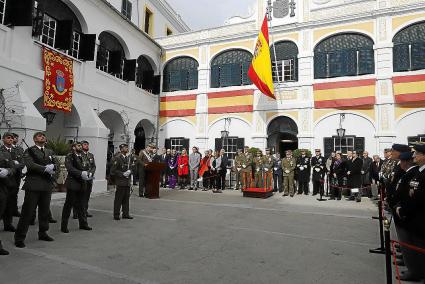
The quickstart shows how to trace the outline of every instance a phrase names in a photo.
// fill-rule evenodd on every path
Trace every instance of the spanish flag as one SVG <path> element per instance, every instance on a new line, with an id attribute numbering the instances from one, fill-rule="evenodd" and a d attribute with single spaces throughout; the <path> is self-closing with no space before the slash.
<path id="1" fill-rule="evenodd" d="M 274 90 L 272 74 L 272 68 L 270 52 L 269 43 L 268 24 L 266 15 L 263 22 L 262 27 L 257 40 L 255 48 L 252 62 L 248 71 L 248 75 L 251 80 L 257 87 L 262 93 L 274 99 L 276 99 L 274 95 Z"/>

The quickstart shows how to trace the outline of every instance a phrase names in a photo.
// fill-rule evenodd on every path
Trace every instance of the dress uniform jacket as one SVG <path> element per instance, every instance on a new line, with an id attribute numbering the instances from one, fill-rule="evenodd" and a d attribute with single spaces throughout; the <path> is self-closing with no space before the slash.
<path id="1" fill-rule="evenodd" d="M 282 159 L 282 164 L 283 176 L 294 176 L 294 171 L 296 167 L 296 162 L 295 158 L 289 158 L 289 159 L 285 157 L 285 158 Z M 288 173 L 285 171 L 289 171 Z"/>
<path id="2" fill-rule="evenodd" d="M 85 154 L 78 155 L 75 153 L 71 153 L 66 156 L 65 162 L 65 166 L 67 170 L 68 174 L 65 183 L 67 190 L 76 191 L 87 190 L 87 181 L 83 180 L 81 176 L 82 172 L 85 171 L 89 172 L 90 168 L 90 164 L 88 160 L 83 155 Z"/>
<path id="3" fill-rule="evenodd" d="M 250 153 L 245 154 L 245 152 L 241 157 L 241 164 L 242 168 L 241 170 L 242 172 L 251 173 L 252 171 L 252 167 L 253 159 Z"/>
<path id="4" fill-rule="evenodd" d="M 30 191 L 52 191 L 54 184 L 55 180 L 55 176 L 51 176 L 49 173 L 45 172 L 45 166 L 49 164 L 54 164 L 56 169 L 58 168 L 58 164 L 54 156 L 53 151 L 47 148 L 44 148 L 44 152 L 35 145 L 25 150 L 23 158 L 25 164 L 27 168 L 27 171 L 24 185 L 23 186 L 23 190 Z"/>
<path id="5" fill-rule="evenodd" d="M 318 156 L 320 157 L 315 156 L 311 158 L 311 166 L 313 171 L 312 178 L 313 181 L 318 181 L 322 180 L 325 172 L 325 160 L 323 156 Z"/>
<path id="6" fill-rule="evenodd" d="M 14 171 L 14 165 L 10 157 L 10 153 L 0 151 L 0 168 L 3 168 L 8 170 L 9 172 L 8 177 L 2 178 L 0 178 L 0 219 L 3 214 L 5 209 L 6 209 L 7 193 L 8 181 L 10 176 L 13 175 Z"/>
<path id="7" fill-rule="evenodd" d="M 130 159 L 130 156 L 125 156 L 121 154 L 117 155 L 119 156 L 114 157 L 114 158 L 111 169 L 111 173 L 115 178 L 115 183 L 117 186 L 124 187 L 130 186 L 130 176 L 126 177 L 122 174 L 128 170 L 130 170 L 134 171 L 134 167 L 132 167 Z"/>
<path id="8" fill-rule="evenodd" d="M 94 177 L 94 175 L 96 171 L 96 165 L 94 155 L 90 152 L 83 152 L 84 158 L 87 159 L 89 165 L 89 169 L 88 172 L 90 172 Z M 90 180 L 89 183 L 93 183 L 93 180 Z"/>
<path id="9" fill-rule="evenodd" d="M 297 161 L 298 181 L 301 182 L 309 182 L 310 180 L 311 169 L 310 158 L 306 156 L 302 157 L 301 155 L 300 157 L 298 157 Z"/>

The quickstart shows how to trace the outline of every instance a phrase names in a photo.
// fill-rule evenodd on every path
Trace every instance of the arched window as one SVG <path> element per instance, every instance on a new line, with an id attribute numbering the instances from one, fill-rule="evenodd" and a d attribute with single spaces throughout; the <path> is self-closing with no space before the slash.
<path id="1" fill-rule="evenodd" d="M 425 22 L 419 22 L 421 23 L 416 23 L 405 28 L 400 31 L 394 36 L 393 41 L 394 45 L 393 50 L 393 66 L 394 72 L 407 71 L 414 70 L 425 69 Z"/>
<path id="2" fill-rule="evenodd" d="M 142 55 L 140 56 L 139 56 L 137 60 L 136 79 L 136 86 L 145 90 L 152 92 L 153 88 L 154 76 L 154 71 L 150 63 L 146 57 Z"/>
<path id="3" fill-rule="evenodd" d="M 273 77 L 273 81 L 276 82 L 298 81 L 298 49 L 295 43 L 288 41 L 282 41 L 275 44 L 270 48 L 272 64 Z M 275 50 L 276 52 L 276 57 L 275 54 Z"/>
<path id="4" fill-rule="evenodd" d="M 190 90 L 198 88 L 198 69 L 199 63 L 194 59 L 186 56 L 176 58 L 167 63 L 164 69 L 163 91 L 168 92 L 176 91 L 181 90 Z"/>
<path id="5" fill-rule="evenodd" d="M 236 49 L 222 52 L 213 59 L 211 63 L 211 87 L 214 88 L 233 86 L 250 85 L 252 83 L 247 74 L 250 65 L 252 60 L 252 54 L 247 51 L 243 50 Z"/>
<path id="6" fill-rule="evenodd" d="M 368 36 L 352 33 L 346 33 L 332 36 L 320 42 L 314 49 L 314 78 L 323 78 L 347 76 L 354 76 L 374 73 L 374 58 L 373 41 Z"/>
<path id="7" fill-rule="evenodd" d="M 111 34 L 107 32 L 102 32 L 99 36 L 100 43 L 98 48 L 96 64 L 96 67 L 100 70 L 113 75 L 118 78 L 123 79 L 124 64 L 125 59 L 125 55 L 124 50 L 122 46 L 118 40 Z"/>

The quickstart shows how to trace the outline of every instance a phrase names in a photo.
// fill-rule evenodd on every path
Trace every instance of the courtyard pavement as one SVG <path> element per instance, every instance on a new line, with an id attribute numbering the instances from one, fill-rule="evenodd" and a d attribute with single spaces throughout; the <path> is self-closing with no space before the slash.
<path id="1" fill-rule="evenodd" d="M 80 231 L 76 220 L 70 220 L 70 234 L 61 233 L 59 224 L 52 224 L 49 234 L 56 240 L 51 243 L 37 241 L 37 227 L 31 226 L 26 242 L 27 248 L 18 249 L 13 246 L 13 233 L 0 232 L 0 238 L 12 255 L 0 258 L 0 283 L 44 284 L 57 283 L 188 283 L 337 283 L 385 283 L 384 256 L 368 254 L 368 249 L 378 246 L 377 223 L 370 217 L 376 213 L 376 207 L 365 197 L 361 203 L 345 201 L 330 201 L 320 202 L 311 196 L 281 197 L 280 193 L 268 199 L 243 198 L 240 192 L 227 190 L 222 194 L 214 194 L 210 192 L 174 191 L 162 189 L 158 200 L 141 199 L 134 194 L 130 199 L 131 213 L 135 218 L 131 220 L 114 221 L 112 215 L 113 193 L 100 194 L 92 198 L 90 205 L 94 217 L 88 220 L 94 231 Z M 63 203 L 62 195 L 58 195 L 52 202 L 53 215 L 59 220 Z"/>

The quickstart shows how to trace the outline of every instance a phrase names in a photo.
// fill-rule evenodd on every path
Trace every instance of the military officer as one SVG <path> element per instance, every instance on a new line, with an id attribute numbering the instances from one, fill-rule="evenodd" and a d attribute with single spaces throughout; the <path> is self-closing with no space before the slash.
<path id="1" fill-rule="evenodd" d="M 298 182 L 298 194 L 303 194 L 308 195 L 309 191 L 309 185 L 311 170 L 310 158 L 306 155 L 306 150 L 302 149 L 301 151 L 301 155 L 299 156 L 297 160 Z"/>
<path id="2" fill-rule="evenodd" d="M 114 201 L 114 210 L 113 214 L 115 220 L 120 220 L 120 212 L 122 206 L 122 219 L 134 219 L 129 213 L 129 203 L 130 193 L 131 179 L 131 175 L 134 170 L 134 166 L 133 169 L 131 163 L 128 153 L 128 144 L 122 144 L 119 146 L 120 154 L 114 157 L 111 169 L 111 173 L 115 178 L 116 189 Z"/>
<path id="3" fill-rule="evenodd" d="M 283 192 L 282 185 L 282 160 L 278 151 L 273 157 L 273 181 L 274 185 L 273 190 L 275 192 Z"/>
<path id="4" fill-rule="evenodd" d="M 267 153 L 263 156 L 263 161 L 264 181 L 264 188 L 269 189 L 271 189 L 273 186 L 273 179 L 272 181 L 273 175 L 273 165 L 274 163 L 272 154 L 271 156 L 271 151 L 268 147 L 265 152 Z"/>
<path id="5" fill-rule="evenodd" d="M 61 231 L 64 233 L 69 233 L 68 226 L 68 221 L 73 205 L 79 220 L 79 228 L 83 230 L 92 230 L 92 228 L 88 226 L 85 207 L 86 201 L 86 192 L 88 189 L 88 182 L 92 180 L 94 176 L 92 172 L 90 172 L 91 166 L 87 157 L 83 152 L 81 142 L 75 142 L 73 145 L 74 150 L 66 156 L 65 164 L 68 174 L 65 183 L 67 189 L 65 202 L 63 208 L 62 214 Z"/>
<path id="6" fill-rule="evenodd" d="M 238 149 L 237 151 L 237 155 L 235 156 L 234 163 L 234 170 L 236 178 L 235 179 L 235 190 L 239 190 L 242 179 L 242 171 L 241 173 L 242 167 L 243 153 L 242 149 Z"/>
<path id="7" fill-rule="evenodd" d="M 21 214 L 18 209 L 18 196 L 21 180 L 23 175 L 22 172 L 23 167 L 24 169 L 23 157 L 24 151 L 22 147 L 18 145 L 19 141 L 19 135 L 15 133 L 12 133 L 13 137 L 14 137 L 12 146 L 15 151 L 15 155 L 16 159 L 19 163 L 19 164 L 16 168 L 15 179 L 16 177 L 16 185 L 18 190 L 15 193 L 17 194 L 13 197 L 14 205 L 14 215 L 15 217 L 19 217 L 22 215 Z"/>
<path id="8" fill-rule="evenodd" d="M 394 166 L 390 175 L 390 179 L 387 185 L 386 186 L 386 201 L 389 207 L 392 208 L 394 207 L 396 201 L 394 197 L 395 197 L 395 193 L 397 185 L 400 179 L 405 173 L 405 172 L 400 166 L 400 160 L 399 158 L 401 153 L 407 152 L 411 152 L 411 150 L 409 146 L 404 144 L 394 144 L 392 145 L 391 154 L 391 159 L 395 160 L 396 161 Z"/>
<path id="9" fill-rule="evenodd" d="M 29 226 L 30 222 L 37 206 L 39 211 L 39 240 L 48 241 L 54 241 L 47 233 L 49 226 L 49 216 L 51 195 L 54 184 L 58 164 L 51 149 L 45 148 L 46 138 L 44 132 L 36 132 L 33 136 L 35 145 L 25 150 L 23 158 L 25 164 L 27 168 L 27 172 L 25 182 L 22 189 L 25 190 L 25 196 L 21 214 L 15 234 L 15 246 L 21 248 L 26 247 L 24 242 Z"/>
<path id="10" fill-rule="evenodd" d="M 241 156 L 241 162 L 242 170 L 241 168 L 242 178 L 242 190 L 251 187 L 252 175 L 252 166 L 253 160 L 251 155 L 249 152 L 249 147 L 245 145 L 243 156 Z"/>
<path id="11" fill-rule="evenodd" d="M 253 162 L 255 169 L 255 187 L 259 188 L 263 188 L 264 180 L 264 174 L 263 161 L 262 152 L 259 150 L 258 150 L 254 159 Z"/>
<path id="12" fill-rule="evenodd" d="M 15 232 L 16 230 L 12 223 L 13 223 L 13 217 L 16 212 L 16 197 L 18 193 L 19 187 L 18 189 L 17 174 L 20 178 L 20 171 L 23 167 L 22 156 L 19 156 L 17 152 L 13 147 L 13 140 L 14 138 L 12 133 L 6 132 L 3 135 L 3 144 L 0 148 L 0 151 L 5 152 L 9 157 L 13 164 L 14 170 L 13 174 L 10 174 L 7 179 L 7 198 L 6 207 L 3 215 L 4 231 Z"/>
<path id="13" fill-rule="evenodd" d="M 7 206 L 8 192 L 7 186 L 8 182 L 7 180 L 11 177 L 13 177 L 14 171 L 14 165 L 8 152 L 0 151 L 0 218 L 2 217 Z M 0 242 L 0 255 L 7 255 L 10 253 L 4 249 L 3 249 L 1 241 Z"/>
<path id="14" fill-rule="evenodd" d="M 145 185 L 146 187 L 145 178 L 146 176 L 145 171 L 145 167 L 150 163 L 153 161 L 153 147 L 155 147 L 155 145 L 149 144 L 146 148 L 146 149 L 140 151 L 139 154 L 139 158 L 137 163 L 137 167 L 139 175 L 139 197 L 145 197 Z"/>
<path id="15" fill-rule="evenodd" d="M 316 148 L 315 152 L 315 156 L 311 158 L 311 165 L 313 172 L 312 176 L 313 184 L 313 195 L 317 195 L 318 193 L 323 191 L 323 179 L 325 172 L 325 160 L 323 156 L 321 154 L 321 150 Z"/>
<path id="16" fill-rule="evenodd" d="M 283 196 L 288 196 L 289 194 L 292 198 L 294 195 L 294 173 L 296 166 L 296 162 L 295 158 L 292 157 L 292 150 L 288 150 L 285 152 L 286 156 L 282 161 L 283 178 L 284 192 Z"/>
<path id="17" fill-rule="evenodd" d="M 89 165 L 89 169 L 88 171 L 90 178 L 87 182 L 87 189 L 85 193 L 84 205 L 84 209 L 86 217 L 93 217 L 91 216 L 93 215 L 88 212 L 88 207 L 93 185 L 94 177 L 96 170 L 96 166 L 94 154 L 90 152 L 89 146 L 89 142 L 85 140 L 81 142 L 82 150 L 82 154 L 83 156 L 87 161 Z"/>
<path id="18" fill-rule="evenodd" d="M 396 160 L 391 158 L 391 148 L 388 148 L 384 150 L 384 160 L 381 167 L 379 174 L 379 177 L 382 184 L 384 188 L 389 183 L 393 169 L 397 162 Z"/>

